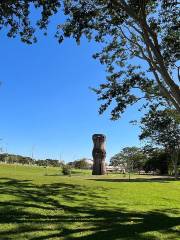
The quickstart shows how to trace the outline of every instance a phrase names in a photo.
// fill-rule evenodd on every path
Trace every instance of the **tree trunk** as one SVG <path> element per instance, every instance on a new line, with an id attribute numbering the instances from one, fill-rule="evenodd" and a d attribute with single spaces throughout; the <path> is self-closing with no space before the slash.
<path id="1" fill-rule="evenodd" d="M 178 151 L 174 151 L 172 155 L 172 159 L 174 168 L 174 177 L 177 181 L 178 177 L 178 162 L 179 158 L 178 160 L 179 156 L 179 151 L 177 150 Z"/>
<path id="2" fill-rule="evenodd" d="M 174 174 L 176 181 L 178 178 L 178 169 L 177 160 L 175 160 L 175 162 L 174 167 L 175 165 L 174 170 Z"/>

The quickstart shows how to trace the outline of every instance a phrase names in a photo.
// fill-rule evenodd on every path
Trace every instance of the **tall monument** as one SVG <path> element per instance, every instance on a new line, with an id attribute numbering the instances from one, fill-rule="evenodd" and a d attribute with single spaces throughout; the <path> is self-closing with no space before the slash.
<path id="1" fill-rule="evenodd" d="M 105 135 L 101 134 L 94 134 L 92 137 L 92 138 L 94 145 L 92 153 L 93 159 L 93 169 L 92 174 L 95 175 L 102 175 L 106 174 L 105 158 L 106 156 L 105 146 L 105 142 L 106 138 Z"/>

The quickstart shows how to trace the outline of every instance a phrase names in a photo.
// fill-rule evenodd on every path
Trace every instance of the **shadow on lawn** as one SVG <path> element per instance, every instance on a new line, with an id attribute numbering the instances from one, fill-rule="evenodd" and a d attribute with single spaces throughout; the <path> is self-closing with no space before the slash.
<path id="1" fill-rule="evenodd" d="M 166 177 L 153 177 L 155 178 L 151 177 L 153 178 L 138 178 L 130 179 L 130 180 L 127 178 L 114 178 L 110 179 L 110 178 L 89 179 L 87 180 L 97 181 L 112 182 L 157 182 L 166 183 L 170 181 L 180 181 L 180 179 L 175 180 L 174 178 Z"/>
<path id="2" fill-rule="evenodd" d="M 103 204 L 106 199 L 94 192 L 90 191 L 84 186 L 61 183 L 56 183 L 40 185 L 36 185 L 27 180 L 22 181 L 8 178 L 4 178 L 0 184 L 0 193 L 17 197 L 18 200 L 4 202 L 0 200 L 0 224 L 15 224 L 16 228 L 0 231 L 0 240 L 20 239 L 24 239 L 21 234 L 25 235 L 27 239 L 35 240 L 56 239 L 61 239 L 69 240 L 73 239 L 80 240 L 111 240 L 124 239 L 143 240 L 147 239 L 141 234 L 151 231 L 156 231 L 165 233 L 179 234 L 172 228 L 180 224 L 180 217 L 170 217 L 164 212 L 156 211 L 144 213 L 130 212 L 122 208 L 110 209 L 106 209 Z M 148 235 L 148 239 L 155 240 L 156 238 Z M 96 207 L 97 202 L 102 203 L 100 207 Z M 101 187 L 99 191 L 105 191 Z M 85 236 L 85 231 L 89 234 Z M 171 209 L 166 211 L 169 212 L 173 210 Z M 75 236 L 74 234 L 80 234 Z"/>

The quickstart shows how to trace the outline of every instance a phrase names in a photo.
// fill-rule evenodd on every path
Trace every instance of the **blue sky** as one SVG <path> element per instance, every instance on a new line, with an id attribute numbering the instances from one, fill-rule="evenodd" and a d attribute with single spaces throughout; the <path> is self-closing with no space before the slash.
<path id="1" fill-rule="evenodd" d="M 128 122 L 139 117 L 139 113 L 135 107 L 128 109 L 121 119 L 115 122 L 110 120 L 108 112 L 100 117 L 98 113 L 99 102 L 97 102 L 96 95 L 88 88 L 98 86 L 98 84 L 104 82 L 106 74 L 102 65 L 91 57 L 93 53 L 100 47 L 85 41 L 78 47 L 72 38 L 67 40 L 60 46 L 52 36 L 41 37 L 36 44 L 29 46 L 22 43 L 17 39 L 8 39 L 5 35 L 1 34 L 0 54 L 1 52 L 0 63 L 1 68 L 0 75 L 0 80 L 2 84 L 0 88 L 0 105 L 1 113 L 0 136 L 0 147 L 7 148 L 8 152 L 30 156 L 33 148 L 35 158 L 60 158 L 66 161 L 71 161 L 83 157 L 87 157 L 91 158 L 92 146 L 91 136 L 95 133 L 104 133 L 107 137 L 106 149 L 107 151 L 107 160 L 116 153 L 126 146 L 140 145 L 138 138 L 139 129 Z"/>

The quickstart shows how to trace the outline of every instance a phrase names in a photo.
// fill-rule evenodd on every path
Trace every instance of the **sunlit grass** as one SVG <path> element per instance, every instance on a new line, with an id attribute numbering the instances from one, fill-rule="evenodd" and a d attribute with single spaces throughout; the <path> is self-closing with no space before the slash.
<path id="1" fill-rule="evenodd" d="M 28 239 L 53 239 L 102 240 L 133 239 L 137 240 L 152 239 L 179 239 L 180 229 L 180 182 L 166 179 L 158 179 L 150 180 L 150 177 L 142 176 L 132 176 L 131 182 L 128 182 L 128 176 L 125 177 L 120 174 L 110 174 L 107 176 L 91 176 L 90 170 L 72 170 L 72 177 L 66 176 L 62 176 L 60 168 L 50 168 L 22 166 L 8 165 L 0 165 L 0 240 L 11 239 L 21 240 Z"/>

